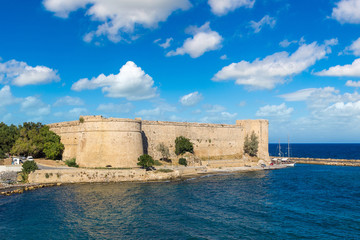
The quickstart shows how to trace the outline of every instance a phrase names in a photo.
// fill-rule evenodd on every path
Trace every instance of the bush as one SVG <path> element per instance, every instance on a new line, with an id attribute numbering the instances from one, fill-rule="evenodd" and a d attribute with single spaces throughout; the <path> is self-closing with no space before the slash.
<path id="1" fill-rule="evenodd" d="M 82 117 L 80 117 L 79 120 L 80 123 L 84 123 L 84 118 Z"/>
<path id="2" fill-rule="evenodd" d="M 137 165 L 138 165 L 145 169 L 150 170 L 150 169 L 155 163 L 153 159 L 150 155 L 146 154 L 144 154 L 142 155 L 138 158 L 139 163 L 138 161 Z"/>
<path id="3" fill-rule="evenodd" d="M 37 162 L 31 161 L 26 161 L 22 166 L 22 172 L 29 174 L 31 172 L 33 172 L 38 169 L 38 167 L 36 163 Z"/>
<path id="4" fill-rule="evenodd" d="M 78 168 L 80 166 L 76 163 L 76 159 L 74 158 L 68 160 L 67 161 L 66 159 L 65 164 L 70 167 L 74 167 Z"/>
<path id="5" fill-rule="evenodd" d="M 175 154 L 178 155 L 182 154 L 186 152 L 194 153 L 193 152 L 193 145 L 188 138 L 182 137 L 184 136 L 180 136 L 176 138 L 175 143 Z"/>
<path id="6" fill-rule="evenodd" d="M 179 164 L 182 165 L 187 166 L 187 160 L 184 158 L 180 158 L 179 160 Z"/>
<path id="7" fill-rule="evenodd" d="M 163 143 L 160 143 L 157 147 L 156 149 L 160 152 L 162 156 L 161 160 L 168 162 L 168 160 L 170 156 L 169 148 Z"/>
<path id="8" fill-rule="evenodd" d="M 254 131 L 253 131 L 249 140 L 249 136 L 247 135 L 245 139 L 244 146 L 244 152 L 253 157 L 256 156 L 257 156 L 258 148 L 259 140 L 258 142 L 258 137 L 256 135 Z"/>
<path id="9" fill-rule="evenodd" d="M 154 165 L 156 166 L 160 166 L 163 164 L 158 160 L 154 160 Z"/>
<path id="10" fill-rule="evenodd" d="M 22 166 L 22 171 L 20 175 L 21 175 L 22 181 L 23 182 L 27 182 L 28 180 L 28 175 L 32 172 L 33 172 L 38 169 L 38 168 L 37 164 L 33 161 L 26 161 Z"/>
<path id="11" fill-rule="evenodd" d="M 175 171 L 171 169 L 170 169 L 160 169 L 156 171 L 159 172 L 166 173 L 173 172 Z"/>

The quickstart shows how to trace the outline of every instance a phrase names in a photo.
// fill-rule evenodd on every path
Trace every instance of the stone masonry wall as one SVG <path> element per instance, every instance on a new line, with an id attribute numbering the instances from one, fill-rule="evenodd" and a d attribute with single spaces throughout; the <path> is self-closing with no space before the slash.
<path id="1" fill-rule="evenodd" d="M 104 118 L 100 116 L 82 116 L 83 122 L 77 121 L 49 124 L 50 129 L 61 136 L 61 140 L 65 147 L 63 155 L 64 160 L 72 158 L 76 158 L 78 164 L 82 167 L 105 167 L 109 165 L 113 167 L 137 167 L 137 158 L 144 153 L 147 153 L 156 159 L 161 159 L 160 152 L 155 149 L 161 142 L 168 146 L 172 155 L 171 158 L 176 159 L 174 152 L 175 148 L 175 139 L 179 136 L 184 136 L 190 139 L 194 146 L 195 155 L 202 159 L 241 158 L 243 154 L 243 148 L 245 136 L 250 135 L 253 130 L 259 138 L 259 146 L 258 157 L 264 160 L 269 160 L 268 149 L 268 120 L 237 120 L 236 125 L 218 124 L 187 123 L 171 122 L 149 121 L 137 119 Z"/>

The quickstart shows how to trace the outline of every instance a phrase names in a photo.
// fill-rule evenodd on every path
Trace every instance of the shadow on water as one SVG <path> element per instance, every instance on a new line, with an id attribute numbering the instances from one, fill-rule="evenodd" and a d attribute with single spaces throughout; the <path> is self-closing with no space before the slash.
<path id="1" fill-rule="evenodd" d="M 360 205 L 359 182 L 360 174 L 357 168 L 351 168 L 324 166 L 300 165 L 296 167 L 272 171 L 262 171 L 200 177 L 192 180 L 162 183 L 118 183 L 69 185 L 35 191 L 0 199 L 0 229 L 1 239 L 27 239 L 29 235 L 33 239 L 240 239 L 291 239 L 299 238 L 310 239 L 353 238 L 360 237 Z"/>

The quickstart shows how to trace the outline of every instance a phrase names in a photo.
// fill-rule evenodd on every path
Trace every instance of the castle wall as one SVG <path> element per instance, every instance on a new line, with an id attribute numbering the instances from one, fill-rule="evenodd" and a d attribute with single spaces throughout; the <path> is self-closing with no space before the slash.
<path id="1" fill-rule="evenodd" d="M 259 138 L 259 146 L 258 157 L 264 160 L 269 160 L 268 149 L 268 120 L 238 120 L 235 125 L 219 124 L 187 123 L 150 121 L 135 119 L 104 118 L 100 116 L 82 116 L 83 122 L 77 121 L 49 124 L 50 129 L 59 135 L 65 147 L 63 155 L 63 160 L 74 158 L 81 167 L 105 167 L 109 165 L 113 167 L 122 167 L 124 168 L 137 166 L 137 158 L 144 153 L 147 153 L 155 159 L 159 159 L 162 157 L 157 148 L 160 143 L 164 143 L 169 148 L 172 159 L 177 159 L 175 152 L 175 137 L 182 136 L 189 138 L 194 146 L 194 154 L 201 159 L 238 159 L 242 157 L 244 141 L 247 134 L 250 135 L 253 130 Z"/>
<path id="2" fill-rule="evenodd" d="M 162 157 L 160 153 L 156 148 L 160 143 L 164 143 L 169 149 L 173 159 L 176 158 L 175 151 L 175 141 L 176 137 L 183 136 L 190 139 L 194 146 L 194 152 L 197 157 L 204 159 L 226 156 L 235 158 L 241 156 L 243 152 L 242 144 L 243 132 L 241 127 L 236 125 L 214 124 L 186 123 L 152 121 L 151 121 L 142 121 L 142 130 L 146 136 L 145 143 L 145 151 L 156 159 L 160 159 Z"/>

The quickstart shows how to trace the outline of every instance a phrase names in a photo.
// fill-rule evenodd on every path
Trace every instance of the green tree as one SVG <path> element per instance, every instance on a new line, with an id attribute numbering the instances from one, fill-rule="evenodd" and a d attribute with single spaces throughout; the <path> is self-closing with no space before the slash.
<path id="1" fill-rule="evenodd" d="M 28 156 L 31 155 L 35 157 L 44 157 L 55 160 L 56 159 L 61 159 L 64 148 L 63 144 L 60 141 L 60 137 L 53 132 L 49 130 L 49 127 L 40 123 L 24 122 L 23 126 L 19 126 L 20 130 L 20 137 L 16 140 L 14 145 L 11 150 L 11 154 L 24 155 Z"/>
<path id="2" fill-rule="evenodd" d="M 23 182 L 27 182 L 28 180 L 28 175 L 32 172 L 33 172 L 38 169 L 38 168 L 37 164 L 33 161 L 26 161 L 22 166 L 22 170 L 21 174 L 22 180 Z"/>
<path id="3" fill-rule="evenodd" d="M 246 135 L 244 145 L 244 152 L 253 157 L 256 156 L 257 156 L 258 150 L 258 145 L 259 143 L 258 138 L 253 130 L 250 137 L 250 139 L 248 135 Z"/>
<path id="4" fill-rule="evenodd" d="M 7 126 L 5 123 L 1 122 L 0 125 L 0 158 L 6 157 L 5 156 L 5 154 L 10 153 L 11 149 L 15 143 L 15 142 L 19 137 L 19 129 L 14 125 Z"/>
<path id="5" fill-rule="evenodd" d="M 169 148 L 163 143 L 161 143 L 157 146 L 157 150 L 161 153 L 162 157 L 161 161 L 162 160 L 164 161 L 168 161 L 168 160 L 170 156 Z"/>
<path id="6" fill-rule="evenodd" d="M 175 154 L 178 155 L 182 154 L 186 152 L 194 153 L 193 152 L 193 145 L 188 138 L 181 136 L 180 136 L 176 138 L 175 143 Z"/>
<path id="7" fill-rule="evenodd" d="M 151 156 L 147 154 L 145 154 L 141 155 L 138 159 L 138 161 L 137 165 L 138 165 L 146 169 L 146 170 L 150 170 L 151 168 L 155 163 L 152 157 Z"/>

